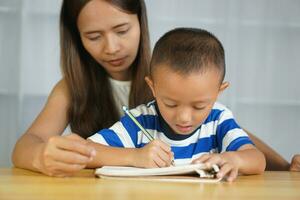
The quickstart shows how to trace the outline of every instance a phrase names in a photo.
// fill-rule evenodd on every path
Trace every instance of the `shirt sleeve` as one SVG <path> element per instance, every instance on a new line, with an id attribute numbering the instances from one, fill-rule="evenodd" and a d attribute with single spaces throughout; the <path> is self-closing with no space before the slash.
<path id="1" fill-rule="evenodd" d="M 124 116 L 123 116 L 119 122 L 117 122 L 111 127 L 107 129 L 103 129 L 88 138 L 94 142 L 109 146 L 117 147 L 132 148 L 136 148 L 137 144 L 137 135 L 138 131 L 133 123 L 130 118 L 126 115 Z"/>
<path id="2" fill-rule="evenodd" d="M 216 138 L 217 142 L 218 150 L 221 153 L 227 151 L 236 151 L 242 146 L 246 144 L 253 144 L 253 143 L 248 136 L 246 132 L 242 129 L 240 127 L 235 120 L 231 111 L 226 108 L 226 110 L 225 108 L 219 118 L 218 125 L 216 131 Z"/>

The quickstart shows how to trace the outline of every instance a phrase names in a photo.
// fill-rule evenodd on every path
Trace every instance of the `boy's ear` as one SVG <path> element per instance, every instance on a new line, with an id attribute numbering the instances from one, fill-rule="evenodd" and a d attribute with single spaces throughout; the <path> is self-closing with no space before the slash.
<path id="1" fill-rule="evenodd" d="M 150 88 L 154 97 L 156 97 L 155 93 L 153 80 L 148 76 L 146 76 L 145 79 L 146 82 Z"/>
<path id="2" fill-rule="evenodd" d="M 226 88 L 228 88 L 230 84 L 228 83 L 230 82 L 223 82 L 220 87 L 219 89 L 219 93 L 223 92 Z"/>

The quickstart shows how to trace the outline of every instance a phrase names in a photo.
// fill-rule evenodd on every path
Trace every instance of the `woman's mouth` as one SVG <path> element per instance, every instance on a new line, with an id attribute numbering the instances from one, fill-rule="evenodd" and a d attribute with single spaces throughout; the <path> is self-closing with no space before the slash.
<path id="1" fill-rule="evenodd" d="M 109 63 L 111 65 L 116 66 L 120 66 L 124 64 L 126 57 L 125 55 L 125 57 L 114 59 L 107 61 L 107 63 Z"/>

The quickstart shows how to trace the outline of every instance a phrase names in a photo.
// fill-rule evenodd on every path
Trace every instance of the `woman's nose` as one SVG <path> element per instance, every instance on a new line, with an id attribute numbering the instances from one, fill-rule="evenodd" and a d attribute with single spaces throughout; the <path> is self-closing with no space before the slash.
<path id="1" fill-rule="evenodd" d="M 104 52 L 107 54 L 111 55 L 116 54 L 119 50 L 120 52 L 120 42 L 118 38 L 116 36 L 110 35 L 111 36 L 107 36 L 105 46 Z"/>

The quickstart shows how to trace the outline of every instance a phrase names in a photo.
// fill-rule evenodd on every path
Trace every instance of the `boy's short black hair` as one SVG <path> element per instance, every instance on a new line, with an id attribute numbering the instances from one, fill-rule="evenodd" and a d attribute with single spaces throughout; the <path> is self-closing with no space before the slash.
<path id="1" fill-rule="evenodd" d="M 205 30 L 196 28 L 176 28 L 166 33 L 159 39 L 155 45 L 153 52 L 152 59 L 150 65 L 150 72 L 152 76 L 156 66 L 160 64 L 167 64 L 175 71 L 180 73 L 187 74 L 194 71 L 200 71 L 204 72 L 211 69 L 217 69 L 220 73 L 220 78 L 222 83 L 225 75 L 225 56 L 224 49 L 220 41 L 211 33 Z"/>

